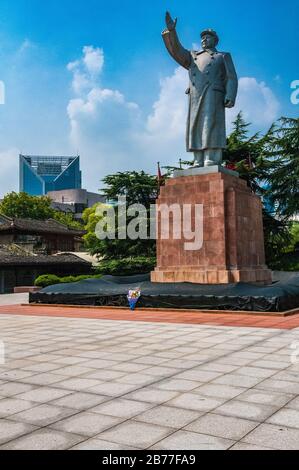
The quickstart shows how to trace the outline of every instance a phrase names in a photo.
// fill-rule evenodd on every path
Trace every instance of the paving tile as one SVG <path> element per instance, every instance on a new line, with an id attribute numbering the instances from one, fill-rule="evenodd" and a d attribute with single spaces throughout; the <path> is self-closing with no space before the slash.
<path id="1" fill-rule="evenodd" d="M 76 377 L 85 374 L 95 372 L 96 369 L 90 367 L 88 362 L 88 367 L 79 364 L 67 366 L 65 367 L 58 366 L 59 367 L 58 369 L 56 364 L 56 367 L 55 374 L 61 375 L 67 377 Z"/>
<path id="2" fill-rule="evenodd" d="M 111 416 L 103 415 L 98 413 L 84 412 L 80 412 L 80 413 L 51 425 L 51 428 L 61 431 L 93 437 L 105 430 L 117 424 L 123 420 Z"/>
<path id="3" fill-rule="evenodd" d="M 52 387 L 38 387 L 33 390 L 22 393 L 16 396 L 15 398 L 26 400 L 34 402 L 43 403 L 49 402 L 55 399 L 57 399 L 67 395 L 71 394 L 71 391 L 67 390 L 60 389 Z"/>
<path id="4" fill-rule="evenodd" d="M 298 450 L 299 434 L 299 430 L 291 428 L 269 424 L 262 424 L 242 439 L 241 443 L 246 443 L 268 447 L 273 449 L 288 450 Z"/>
<path id="5" fill-rule="evenodd" d="M 65 433 L 47 428 L 38 430 L 10 442 L 1 446 L 0 450 L 63 450 L 68 449 L 72 447 L 76 444 L 84 440 L 84 437 L 69 433 Z"/>
<path id="6" fill-rule="evenodd" d="M 36 363 L 30 363 L 32 364 L 24 367 L 23 366 L 23 370 L 31 371 L 34 372 L 38 373 L 39 372 L 49 372 L 57 369 L 58 371 L 61 366 L 58 364 L 54 364 L 50 362 L 38 362 Z"/>
<path id="7" fill-rule="evenodd" d="M 240 387 L 249 388 L 253 387 L 262 381 L 264 379 L 260 378 L 252 377 L 235 374 L 226 374 L 213 380 L 212 384 L 219 384 L 236 386 Z"/>
<path id="8" fill-rule="evenodd" d="M 174 431 L 170 428 L 164 427 L 151 424 L 143 423 L 135 421 L 128 421 L 100 434 L 98 437 L 105 440 L 110 441 L 117 443 L 136 447 L 140 449 L 144 449 L 149 447 L 153 445 L 157 442 L 161 440 L 168 435 Z"/>
<path id="9" fill-rule="evenodd" d="M 0 375 L 0 379 L 3 380 L 8 381 L 19 380 L 27 378 L 29 381 L 29 377 L 33 376 L 36 373 L 31 371 L 27 371 L 16 369 L 12 369 L 14 370 L 6 370 L 1 372 Z"/>
<path id="10" fill-rule="evenodd" d="M 299 412 L 299 396 L 297 397 L 296 397 L 292 400 L 288 402 L 287 407 L 293 409 L 298 410 Z"/>
<path id="11" fill-rule="evenodd" d="M 279 370 L 284 369 L 289 365 L 289 361 L 288 364 L 286 362 L 270 360 L 258 360 L 260 361 L 255 361 L 252 365 L 255 367 L 257 367 L 269 369 L 274 369 Z"/>
<path id="12" fill-rule="evenodd" d="M 157 450 L 221 450 L 226 450 L 234 444 L 234 441 L 229 440 L 203 434 L 195 433 L 188 431 L 177 431 L 166 439 L 162 440 L 151 448 Z"/>
<path id="13" fill-rule="evenodd" d="M 178 377 L 176 378 L 181 379 L 197 381 L 203 383 L 209 382 L 218 377 L 222 375 L 222 373 L 220 372 L 212 372 L 193 369 L 192 370 L 184 372 L 182 372 L 176 376 Z"/>
<path id="14" fill-rule="evenodd" d="M 144 411 L 155 406 L 151 403 L 144 402 L 125 399 L 114 399 L 93 408 L 88 411 L 117 417 L 126 418 L 130 418 L 134 416 L 138 415 Z"/>
<path id="15" fill-rule="evenodd" d="M 263 450 L 261 451 L 268 450 L 272 450 L 273 452 L 273 448 L 261 446 L 259 445 L 250 444 L 246 443 L 239 442 L 235 444 L 228 450 L 235 450 L 240 451 L 244 450 L 245 451 L 252 450 L 256 451 Z"/>
<path id="16" fill-rule="evenodd" d="M 270 406 L 262 404 L 253 403 L 249 403 L 241 401 L 235 399 L 228 402 L 222 405 L 217 408 L 216 413 L 217 413 L 229 416 L 233 416 L 246 419 L 253 420 L 260 422 L 266 419 L 278 410 L 278 406 Z"/>
<path id="17" fill-rule="evenodd" d="M 170 400 L 178 395 L 178 392 L 174 391 L 164 390 L 159 390 L 152 388 L 143 388 L 145 389 L 138 390 L 129 394 L 124 397 L 130 399 L 131 399 L 139 401 L 144 401 L 150 403 L 163 403 L 169 400 Z"/>
<path id="18" fill-rule="evenodd" d="M 298 410 L 290 409 L 285 408 L 280 410 L 269 418 L 267 421 L 267 423 L 275 424 L 293 428 L 295 428 L 299 429 L 299 412 Z M 299 448 L 299 443 L 298 446 Z"/>
<path id="19" fill-rule="evenodd" d="M 79 378 L 70 378 L 62 381 L 56 382 L 55 387 L 69 390 L 73 390 L 78 391 L 85 390 L 89 388 L 93 387 L 102 383 L 101 381 L 95 379 Z"/>
<path id="20" fill-rule="evenodd" d="M 220 364 L 215 361 L 216 362 L 210 362 L 207 364 L 202 365 L 200 368 L 202 370 L 213 371 L 217 372 L 228 373 L 232 372 L 238 368 L 238 367 L 234 365 L 224 364 Z"/>
<path id="21" fill-rule="evenodd" d="M 23 393 L 32 390 L 37 387 L 35 385 L 25 384 L 17 382 L 5 382 L 7 383 L 0 384 L 0 395 L 6 397 L 12 397 L 21 393 Z"/>
<path id="22" fill-rule="evenodd" d="M 276 375 L 272 377 L 275 380 L 279 380 L 295 382 L 298 384 L 299 382 L 299 369 L 297 370 L 293 370 L 289 369 L 281 372 L 276 373 Z M 298 391 L 299 389 L 299 384 L 298 386 Z"/>
<path id="23" fill-rule="evenodd" d="M 198 394 L 192 393 L 185 393 L 171 400 L 167 404 L 171 406 L 197 411 L 210 411 L 216 408 L 222 404 L 226 401 L 226 399 L 220 398 L 210 398 L 206 396 Z"/>
<path id="24" fill-rule="evenodd" d="M 208 383 L 210 384 L 205 384 L 198 387 L 191 392 L 211 397 L 215 397 L 231 399 L 239 395 L 243 392 L 244 392 L 244 388 L 234 386 Z"/>
<path id="25" fill-rule="evenodd" d="M 211 413 L 208 413 L 185 427 L 185 430 L 201 433 L 234 440 L 239 440 L 249 432 L 259 425 L 259 423 L 239 418 Z"/>
<path id="26" fill-rule="evenodd" d="M 135 420 L 157 425 L 166 426 L 179 429 L 185 426 L 200 416 L 203 413 L 189 410 L 172 407 L 161 405 L 144 412 L 140 414 L 134 418 Z"/>
<path id="27" fill-rule="evenodd" d="M 139 386 L 136 385 L 126 384 L 115 382 L 107 382 L 102 384 L 90 387 L 91 388 L 85 389 L 89 392 L 94 393 L 98 393 L 102 395 L 108 395 L 106 396 L 116 397 L 121 396 L 134 390 Z"/>
<path id="28" fill-rule="evenodd" d="M 238 400 L 239 400 L 251 403 L 258 403 L 268 405 L 283 406 L 291 400 L 293 395 L 281 393 L 259 390 L 261 389 L 254 389 L 254 388 L 244 392 L 238 396 Z"/>
<path id="29" fill-rule="evenodd" d="M 283 392 L 291 394 L 298 394 L 298 384 L 295 382 L 284 381 L 280 380 L 267 379 L 259 383 L 256 387 L 257 389 L 275 391 L 279 392 Z"/>
<path id="30" fill-rule="evenodd" d="M 252 377 L 261 378 L 267 378 L 272 376 L 277 373 L 277 369 L 271 369 L 259 367 L 254 367 L 246 366 L 248 367 L 243 367 L 236 370 L 235 373 L 239 375 L 243 375 Z"/>
<path id="31" fill-rule="evenodd" d="M 36 428 L 37 427 L 24 423 L 19 423 L 9 420 L 5 419 L 1 419 L 0 422 L 0 444 L 2 444 L 14 439 L 22 435 L 28 434 L 35 430 Z"/>
<path id="32" fill-rule="evenodd" d="M 0 418 L 12 415 L 21 411 L 35 407 L 37 404 L 36 402 L 32 402 L 24 400 L 16 399 L 12 397 L 8 398 L 5 398 L 1 400 L 0 401 Z"/>
<path id="33" fill-rule="evenodd" d="M 82 411 L 82 410 L 86 410 L 106 401 L 111 399 L 110 397 L 94 394 L 83 392 L 75 392 L 61 398 L 52 401 L 51 404 L 54 405 L 71 408 Z"/>
<path id="34" fill-rule="evenodd" d="M 157 380 L 155 376 L 154 378 L 153 376 L 140 373 L 134 373 L 130 374 L 127 374 L 122 377 L 119 378 L 115 381 L 118 383 L 122 383 L 136 385 L 147 385 Z"/>
<path id="35" fill-rule="evenodd" d="M 9 417 L 11 420 L 24 423 L 28 423 L 36 426 L 43 427 L 60 420 L 66 417 L 73 415 L 79 411 L 73 409 L 46 404 L 42 404 L 33 408 L 15 414 Z"/>
<path id="36" fill-rule="evenodd" d="M 97 379 L 104 382 L 106 381 L 110 381 L 116 379 L 118 379 L 125 376 L 127 374 L 124 372 L 104 369 L 100 370 L 100 369 L 94 372 L 86 374 L 82 374 L 84 375 L 81 377 L 92 379 Z"/>
<path id="37" fill-rule="evenodd" d="M 91 438 L 71 448 L 73 449 L 70 450 L 125 450 L 136 450 L 134 447 L 126 446 L 122 444 L 112 443 L 114 442 L 109 442 L 95 438 Z"/>
<path id="38" fill-rule="evenodd" d="M 22 378 L 22 382 L 23 382 L 35 385 L 50 385 L 58 382 L 62 380 L 63 377 L 61 375 L 50 373 L 52 372 L 48 372 L 46 373 L 31 375 L 30 377 Z"/>
<path id="39" fill-rule="evenodd" d="M 198 387 L 198 382 L 196 381 L 186 380 L 174 378 L 170 378 L 172 379 L 165 379 L 155 384 L 155 388 L 161 390 L 168 390 L 172 391 L 185 392 L 190 391 Z"/>

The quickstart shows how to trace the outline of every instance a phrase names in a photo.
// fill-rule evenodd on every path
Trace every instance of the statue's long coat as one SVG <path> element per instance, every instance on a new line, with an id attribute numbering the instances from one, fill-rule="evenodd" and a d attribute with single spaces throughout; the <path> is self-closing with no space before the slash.
<path id="1" fill-rule="evenodd" d="M 211 51 L 189 51 L 183 48 L 179 41 L 176 31 L 165 30 L 162 34 L 163 39 L 168 50 L 172 57 L 181 65 L 189 71 L 190 83 L 190 87 L 186 92 L 189 96 L 189 108 L 187 121 L 186 144 L 187 151 L 192 152 L 212 148 L 226 148 L 225 114 L 224 100 L 228 99 L 235 102 L 238 86 L 238 80 L 234 65 L 230 54 L 225 52 Z"/>

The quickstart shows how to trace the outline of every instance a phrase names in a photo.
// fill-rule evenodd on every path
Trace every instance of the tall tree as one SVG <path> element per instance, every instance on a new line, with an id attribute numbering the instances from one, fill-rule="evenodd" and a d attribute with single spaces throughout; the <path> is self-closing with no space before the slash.
<path id="1" fill-rule="evenodd" d="M 122 239 L 119 235 L 121 231 L 126 231 L 126 227 L 118 224 L 118 211 L 122 209 L 118 202 L 118 197 L 125 197 L 126 201 L 124 209 L 127 213 L 128 208 L 134 204 L 142 204 L 146 210 L 146 218 L 143 219 L 147 228 L 147 233 L 149 236 L 150 222 L 150 205 L 155 203 L 157 196 L 158 188 L 156 176 L 150 175 L 143 171 L 139 172 L 136 171 L 128 172 L 119 172 L 115 174 L 106 176 L 103 180 L 105 188 L 101 190 L 115 209 L 115 239 L 109 239 L 99 240 L 95 232 L 97 224 L 102 216 L 97 215 L 97 205 L 91 209 L 87 209 L 83 215 L 87 232 L 85 237 L 86 246 L 92 254 L 97 254 L 107 259 L 118 259 L 130 257 L 147 256 L 151 257 L 155 255 L 155 241 L 149 238 L 143 239 L 132 240 L 128 237 Z M 127 215 L 126 222 L 127 226 L 135 217 Z"/>
<path id="2" fill-rule="evenodd" d="M 51 200 L 49 197 L 45 196 L 38 197 L 30 195 L 24 192 L 18 193 L 12 192 L 5 195 L 0 205 L 0 213 L 1 213 L 9 217 L 18 218 L 25 218 L 40 219 L 44 220 L 53 217 L 54 211 L 51 205 Z"/>
<path id="3" fill-rule="evenodd" d="M 82 224 L 74 219 L 73 215 L 69 213 L 65 213 L 61 211 L 55 210 L 51 207 L 51 199 L 46 196 L 33 196 L 23 192 L 20 193 L 12 192 L 7 194 L 6 194 L 0 204 L 0 213 L 9 217 L 16 218 L 35 219 L 44 220 L 52 218 L 71 228 L 78 229 L 82 229 Z"/>
<path id="4" fill-rule="evenodd" d="M 290 118 L 282 117 L 279 121 L 279 125 L 266 153 L 268 160 L 273 164 L 270 172 L 264 177 L 267 179 L 269 187 L 267 196 L 275 208 L 277 213 L 280 218 L 287 219 L 299 213 L 299 118 Z"/>

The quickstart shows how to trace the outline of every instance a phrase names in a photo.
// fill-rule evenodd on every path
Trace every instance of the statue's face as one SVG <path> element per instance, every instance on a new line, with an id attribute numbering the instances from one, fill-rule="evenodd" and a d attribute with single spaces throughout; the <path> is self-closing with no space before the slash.
<path id="1" fill-rule="evenodd" d="M 210 34 L 205 34 L 202 38 L 201 42 L 203 50 L 204 49 L 206 49 L 215 48 L 216 46 L 217 41 L 215 37 Z"/>

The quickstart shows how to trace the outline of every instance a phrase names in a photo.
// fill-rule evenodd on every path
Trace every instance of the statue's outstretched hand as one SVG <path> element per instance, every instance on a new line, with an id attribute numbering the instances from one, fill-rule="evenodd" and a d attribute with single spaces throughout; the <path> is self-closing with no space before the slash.
<path id="1" fill-rule="evenodd" d="M 232 99 L 226 98 L 225 101 L 225 106 L 226 108 L 230 108 L 234 107 L 235 104 L 234 101 L 230 100 Z"/>
<path id="2" fill-rule="evenodd" d="M 170 31 L 175 30 L 177 22 L 177 18 L 176 17 L 174 21 L 168 11 L 166 13 L 166 19 L 165 17 L 167 29 Z"/>

